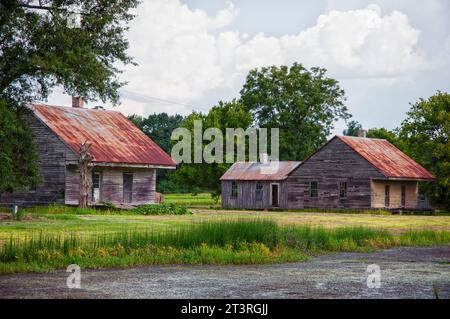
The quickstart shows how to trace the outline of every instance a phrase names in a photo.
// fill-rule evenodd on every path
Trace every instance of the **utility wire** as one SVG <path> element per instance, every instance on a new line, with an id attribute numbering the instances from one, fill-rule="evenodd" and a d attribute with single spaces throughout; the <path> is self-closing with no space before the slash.
<path id="1" fill-rule="evenodd" d="M 131 99 L 135 96 L 142 99 L 147 100 L 151 100 L 165 103 L 169 104 L 178 105 L 193 109 L 193 110 L 197 109 L 204 112 L 208 112 L 209 108 L 190 105 L 190 104 L 183 103 L 169 100 L 140 93 L 132 92 L 128 90 L 124 89 L 126 90 L 122 90 L 122 94 L 123 92 L 127 97 Z"/>

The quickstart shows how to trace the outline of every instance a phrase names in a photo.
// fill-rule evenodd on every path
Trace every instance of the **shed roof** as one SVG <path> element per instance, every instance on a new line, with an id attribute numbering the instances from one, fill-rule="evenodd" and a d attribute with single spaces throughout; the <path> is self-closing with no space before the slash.
<path id="1" fill-rule="evenodd" d="M 384 175 L 388 178 L 399 179 L 432 180 L 436 178 L 428 171 L 388 141 L 383 139 L 369 138 L 342 136 L 335 136 L 338 138 L 350 147 L 369 162 Z"/>
<path id="2" fill-rule="evenodd" d="M 160 147 L 123 115 L 119 112 L 102 110 L 56 106 L 52 106 L 41 104 L 36 104 L 30 107 L 39 119 L 44 123 L 67 145 L 78 154 L 82 143 L 88 141 L 92 143 L 91 152 L 94 158 L 93 162 L 124 164 L 165 166 L 172 167 L 176 165 L 169 155 L 164 152 Z"/>
<path id="3" fill-rule="evenodd" d="M 237 162 L 233 164 L 221 178 L 221 180 L 282 180 L 286 178 L 288 174 L 296 168 L 301 162 L 297 161 L 278 161 L 276 162 L 271 162 L 270 161 L 271 165 L 265 163 L 257 162 Z"/>

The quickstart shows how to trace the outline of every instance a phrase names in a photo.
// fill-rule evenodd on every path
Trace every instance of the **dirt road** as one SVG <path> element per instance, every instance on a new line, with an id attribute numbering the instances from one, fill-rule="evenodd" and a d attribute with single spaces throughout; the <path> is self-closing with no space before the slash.
<path id="1" fill-rule="evenodd" d="M 440 247 L 416 248 L 397 248 L 371 253 L 342 253 L 317 257 L 303 263 L 268 265 L 226 266 L 195 266 L 187 265 L 165 266 L 151 266 L 123 269 L 91 270 L 81 270 L 81 289 L 68 289 L 66 285 L 67 272 L 63 271 L 41 274 L 0 275 L 0 298 L 434 298 L 436 290 L 440 298 L 450 298 L 450 246 Z M 367 288 L 367 265 L 377 264 L 381 271 L 381 288 Z"/>

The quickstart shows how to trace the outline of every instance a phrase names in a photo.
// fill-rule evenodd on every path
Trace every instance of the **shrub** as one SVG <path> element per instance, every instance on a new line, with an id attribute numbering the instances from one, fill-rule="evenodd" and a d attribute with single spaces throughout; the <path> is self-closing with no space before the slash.
<path id="1" fill-rule="evenodd" d="M 174 204 L 167 204 L 161 203 L 163 204 L 145 204 L 137 206 L 133 211 L 139 214 L 146 215 L 179 215 L 192 214 L 187 208 L 182 206 L 178 206 Z"/>

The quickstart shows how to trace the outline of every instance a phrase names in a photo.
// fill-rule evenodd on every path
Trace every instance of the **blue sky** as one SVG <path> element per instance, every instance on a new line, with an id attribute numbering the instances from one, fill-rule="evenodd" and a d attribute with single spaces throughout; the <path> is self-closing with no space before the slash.
<path id="1" fill-rule="evenodd" d="M 450 1 L 442 0 L 417 1 L 412 0 L 382 1 L 350 0 L 320 1 L 267 0 L 217 1 L 195 0 L 144 0 L 138 10 L 138 15 L 129 32 L 130 54 L 136 58 L 139 67 L 125 67 L 123 77 L 129 84 L 121 90 L 122 104 L 115 108 L 126 114 L 135 113 L 146 115 L 156 112 L 162 112 L 187 114 L 194 110 L 206 111 L 220 100 L 227 100 L 237 96 L 249 69 L 269 65 L 302 63 L 308 67 L 319 66 L 327 68 L 329 76 L 336 78 L 346 92 L 348 109 L 365 128 L 378 127 L 394 128 L 400 124 L 409 108 L 409 103 L 434 94 L 436 90 L 450 91 Z M 71 99 L 57 90 L 47 102 L 68 105 Z M 345 125 L 337 122 L 335 132 L 340 132 Z M 88 107 L 105 103 L 89 102 Z"/>

